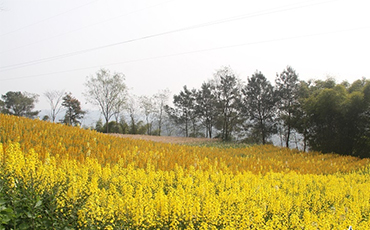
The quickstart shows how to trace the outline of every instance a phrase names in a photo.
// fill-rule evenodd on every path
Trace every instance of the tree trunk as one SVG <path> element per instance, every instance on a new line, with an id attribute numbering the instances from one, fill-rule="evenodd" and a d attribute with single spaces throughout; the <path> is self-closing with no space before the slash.
<path id="1" fill-rule="evenodd" d="M 307 144 L 307 130 L 305 127 L 304 131 L 304 135 L 303 133 L 304 137 L 304 144 L 303 151 L 306 152 Z"/>
<path id="2" fill-rule="evenodd" d="M 212 137 L 212 127 L 210 124 L 208 127 L 208 135 L 211 140 Z"/>
<path id="3" fill-rule="evenodd" d="M 290 123 L 288 123 L 287 132 L 286 143 L 286 147 L 289 148 L 290 136 L 291 130 Z"/>
<path id="4" fill-rule="evenodd" d="M 287 132 L 286 143 L 286 147 L 289 148 L 290 137 L 291 131 L 291 118 L 290 120 L 291 116 L 291 112 L 289 112 L 288 117 Z"/>
<path id="5" fill-rule="evenodd" d="M 266 142 L 265 137 L 266 133 L 265 135 L 265 127 L 264 127 L 262 118 L 260 118 L 260 122 L 261 132 L 262 139 L 262 143 L 264 146 Z"/>
<path id="6" fill-rule="evenodd" d="M 161 136 L 161 132 L 162 120 L 162 104 L 161 106 L 159 115 L 158 124 L 158 135 Z"/>
<path id="7" fill-rule="evenodd" d="M 107 117 L 106 118 L 106 133 L 109 133 L 109 126 L 108 121 L 109 121 Z"/>

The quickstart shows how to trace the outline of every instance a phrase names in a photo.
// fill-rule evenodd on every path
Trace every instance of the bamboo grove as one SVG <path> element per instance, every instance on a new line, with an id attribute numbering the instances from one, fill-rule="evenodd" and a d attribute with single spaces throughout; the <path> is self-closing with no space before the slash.
<path id="1" fill-rule="evenodd" d="M 333 154 L 307 153 L 268 145 L 231 148 L 177 145 L 121 138 L 59 124 L 0 114 L 0 229 L 7 229 L 348 229 L 350 225 L 355 229 L 370 229 L 369 160 Z"/>

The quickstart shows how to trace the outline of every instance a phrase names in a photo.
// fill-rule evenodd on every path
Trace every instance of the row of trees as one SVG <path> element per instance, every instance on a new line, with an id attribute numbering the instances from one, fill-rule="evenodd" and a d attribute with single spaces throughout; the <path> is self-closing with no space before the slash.
<path id="1" fill-rule="evenodd" d="M 225 140 L 241 139 L 249 142 L 265 144 L 273 134 L 278 134 L 286 147 L 290 147 L 293 135 L 301 135 L 304 151 L 308 146 L 313 150 L 325 152 L 335 152 L 341 154 L 350 154 L 363 157 L 369 156 L 370 150 L 370 81 L 365 79 L 357 80 L 351 84 L 347 82 L 337 84 L 334 79 L 321 80 L 301 81 L 294 69 L 289 66 L 277 75 L 274 87 L 260 71 L 256 71 L 244 84 L 229 67 L 219 69 L 211 80 L 204 82 L 199 89 L 188 89 L 186 85 L 181 92 L 173 97 L 173 107 L 167 106 L 166 110 L 170 117 L 182 130 L 185 136 L 200 136 L 204 132 L 207 137 L 219 137 Z"/>
<path id="2" fill-rule="evenodd" d="M 95 129 L 101 132 L 110 133 L 125 133 L 138 134 L 161 135 L 164 129 L 167 135 L 172 133 L 165 115 L 164 108 L 167 103 L 170 94 L 169 90 L 161 90 L 153 96 L 140 96 L 130 95 L 124 82 L 124 75 L 120 73 L 115 73 L 111 74 L 110 70 L 102 69 L 94 75 L 88 76 L 85 85 L 86 89 L 84 93 L 87 101 L 99 108 L 105 122 L 100 119 L 96 124 Z M 66 93 L 62 90 L 49 90 L 43 94 L 50 105 L 50 114 L 43 117 L 42 120 L 48 120 L 52 122 L 59 122 L 70 125 L 81 125 L 81 121 L 84 117 L 87 111 L 82 110 L 80 101 L 74 97 L 70 93 Z M 38 101 L 39 95 L 23 92 L 10 92 L 3 95 L 0 101 L 0 112 L 13 115 L 31 118 L 36 118 L 41 111 L 34 110 L 35 105 Z M 63 118 L 57 121 L 58 114 L 63 111 L 64 113 Z"/>
<path id="3" fill-rule="evenodd" d="M 175 128 L 170 126 L 167 114 L 165 113 L 164 108 L 168 101 L 170 92 L 167 90 L 162 90 L 152 96 L 145 96 L 127 95 L 127 98 L 124 103 L 121 111 L 116 111 L 112 116 L 113 118 L 107 123 L 105 120 L 105 124 L 101 119 L 96 123 L 95 130 L 106 133 L 140 134 L 155 135 L 161 136 L 164 131 L 164 135 L 171 135 Z"/>
<path id="4" fill-rule="evenodd" d="M 45 93 L 45 96 L 49 101 L 51 105 L 51 110 L 50 117 L 46 115 L 43 118 L 43 120 L 50 120 L 55 122 L 57 115 L 62 108 L 64 108 L 65 112 L 64 118 L 59 121 L 62 123 L 70 125 L 79 125 L 82 123 L 80 121 L 83 117 L 86 112 L 81 109 L 81 105 L 79 101 L 69 93 L 65 93 L 61 91 L 49 91 Z M 5 94 L 1 96 L 0 105 L 0 112 L 6 114 L 18 116 L 22 116 L 30 118 L 35 118 L 39 115 L 40 111 L 34 110 L 35 106 L 35 102 L 37 104 L 39 95 L 26 92 L 16 92 L 10 91 Z"/>
<path id="5" fill-rule="evenodd" d="M 169 90 L 162 90 L 152 96 L 140 96 L 130 95 L 124 82 L 125 79 L 123 74 L 119 73 L 115 73 L 111 74 L 109 70 L 101 69 L 96 74 L 96 76 L 89 76 L 85 84 L 86 90 L 84 94 L 88 102 L 98 107 L 104 117 L 105 123 L 98 121 L 96 130 L 108 133 L 111 132 L 139 134 L 157 135 L 161 135 L 165 121 L 165 114 L 164 109 L 170 94 Z"/>
<path id="6" fill-rule="evenodd" d="M 163 90 L 152 96 L 140 96 L 130 95 L 124 82 L 124 75 L 120 73 L 111 74 L 109 70 L 101 69 L 94 75 L 87 77 L 84 94 L 88 102 L 98 107 L 106 122 L 99 120 L 96 125 L 96 131 L 107 132 L 158 135 L 172 135 L 172 134 L 197 137 L 202 136 L 211 138 L 217 137 L 226 141 L 235 140 L 242 140 L 247 142 L 264 144 L 270 141 L 272 135 L 280 136 L 281 144 L 291 148 L 292 136 L 297 143 L 297 136 L 301 137 L 304 151 L 308 147 L 314 150 L 344 154 L 350 154 L 363 157 L 369 156 L 370 148 L 370 81 L 365 79 L 358 80 L 352 83 L 344 82 L 337 84 L 333 79 L 304 81 L 300 80 L 294 69 L 289 66 L 277 75 L 274 85 L 258 70 L 244 83 L 228 66 L 215 71 L 213 78 L 203 83 L 199 89 L 190 89 L 186 86 L 177 94 L 173 96 L 173 102 L 171 107 L 168 103 L 170 91 Z M 86 112 L 81 109 L 80 102 L 69 93 L 61 91 L 48 91 L 44 95 L 50 103 L 50 117 L 44 118 L 54 122 L 62 107 L 65 112 L 64 118 L 59 122 L 72 125 L 78 125 Z M 39 99 L 37 95 L 18 92 L 7 92 L 0 101 L 0 112 L 33 118 L 37 116 L 40 111 L 33 111 L 35 102 Z"/>

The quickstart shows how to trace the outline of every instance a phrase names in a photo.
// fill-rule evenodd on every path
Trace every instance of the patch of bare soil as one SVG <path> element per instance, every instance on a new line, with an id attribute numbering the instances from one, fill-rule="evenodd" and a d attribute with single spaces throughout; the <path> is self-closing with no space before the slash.
<path id="1" fill-rule="evenodd" d="M 124 134 L 111 134 L 111 135 L 124 138 L 138 139 L 159 142 L 167 143 L 182 144 L 187 144 L 211 142 L 219 141 L 218 139 L 200 138 L 183 137 L 165 136 L 156 136 L 144 135 Z"/>

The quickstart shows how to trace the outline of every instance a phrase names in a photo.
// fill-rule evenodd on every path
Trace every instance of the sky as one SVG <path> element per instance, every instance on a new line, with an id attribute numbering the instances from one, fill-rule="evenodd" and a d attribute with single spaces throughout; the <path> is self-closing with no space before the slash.
<path id="1" fill-rule="evenodd" d="M 202 83 L 212 78 L 215 71 L 227 65 L 245 82 L 256 70 L 261 71 L 273 84 L 277 73 L 281 73 L 288 65 L 295 69 L 301 80 L 335 78 L 338 83 L 344 80 L 352 82 L 363 77 L 370 78 L 370 13 L 370 2 L 366 0 L 232 0 L 66 0 L 0 0 L 0 96 L 9 91 L 24 91 L 40 95 L 35 109 L 50 109 L 49 104 L 43 94 L 51 90 L 63 90 L 70 93 L 82 102 L 83 109 L 90 110 L 97 109 L 86 102 L 84 95 L 86 79 L 102 68 L 125 74 L 125 82 L 131 94 L 151 96 L 161 90 L 168 89 L 174 94 L 178 94 L 184 86 L 199 89 Z"/>

